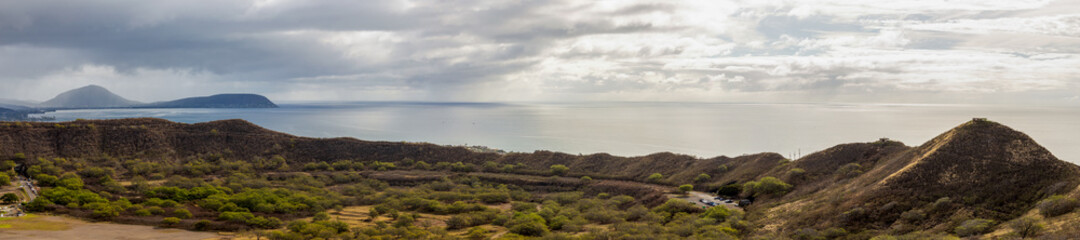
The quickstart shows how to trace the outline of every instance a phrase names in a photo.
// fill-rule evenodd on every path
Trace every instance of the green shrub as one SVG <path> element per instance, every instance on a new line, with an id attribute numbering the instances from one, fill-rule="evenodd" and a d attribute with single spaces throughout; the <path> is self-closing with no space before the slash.
<path id="1" fill-rule="evenodd" d="M 914 209 L 916 210 L 910 210 L 905 212 L 900 215 L 900 218 L 910 223 L 915 223 L 925 219 L 926 215 L 922 210 Z"/>
<path id="2" fill-rule="evenodd" d="M 569 170 L 570 169 L 566 166 L 561 164 L 554 164 L 556 165 L 551 165 L 550 168 L 551 174 L 561 176 L 565 175 Z"/>
<path id="3" fill-rule="evenodd" d="M 180 218 L 172 217 L 167 217 L 162 220 L 162 224 L 166 226 L 171 226 L 177 224 L 181 222 L 181 220 Z"/>
<path id="4" fill-rule="evenodd" d="M 700 217 L 706 218 L 710 218 L 714 219 L 718 222 L 722 222 L 726 220 L 731 214 L 727 207 L 721 206 L 716 206 L 707 209 Z"/>
<path id="5" fill-rule="evenodd" d="M 1067 198 L 1061 195 L 1055 195 L 1050 197 L 1039 202 L 1037 206 L 1040 212 L 1043 216 L 1050 217 L 1054 217 L 1069 213 L 1076 209 L 1079 203 L 1074 199 Z"/>
<path id="6" fill-rule="evenodd" d="M 731 185 L 726 185 L 721 187 L 717 192 L 718 195 L 727 196 L 735 196 L 742 192 L 743 192 L 742 185 L 736 184 L 729 184 Z"/>
<path id="7" fill-rule="evenodd" d="M 983 234 L 989 232 L 995 223 L 995 221 L 987 219 L 973 219 L 964 222 L 959 226 L 954 229 L 954 231 L 957 235 L 961 237 L 965 237 Z"/>
<path id="8" fill-rule="evenodd" d="M 841 228 L 833 227 L 822 231 L 822 234 L 825 238 L 830 239 L 838 239 L 848 235 L 848 233 L 845 229 Z"/>
<path id="9" fill-rule="evenodd" d="M 519 234 L 525 236 L 541 236 L 547 233 L 548 231 L 545 220 L 540 216 L 535 213 L 522 214 L 518 213 L 507 223 L 510 233 Z"/>
<path id="10" fill-rule="evenodd" d="M 138 210 L 137 210 L 133 213 L 137 216 L 151 216 L 152 214 L 149 210 L 145 209 L 140 209 Z"/>
<path id="11" fill-rule="evenodd" d="M 849 163 L 844 165 L 837 169 L 836 174 L 841 177 L 846 178 L 854 177 L 863 174 L 862 166 L 857 163 Z"/>
<path id="12" fill-rule="evenodd" d="M 1040 234 L 1046 227 L 1045 223 L 1044 225 L 1038 218 L 1027 216 L 1029 217 L 1024 217 L 1018 218 L 1009 223 L 1009 226 L 1013 231 L 1015 233 L 1022 238 L 1029 238 L 1034 237 Z"/>
<path id="13" fill-rule="evenodd" d="M 659 173 L 654 173 L 650 175 L 649 175 L 646 180 L 649 182 L 658 182 L 662 180 L 663 179 L 663 175 Z"/>
<path id="14" fill-rule="evenodd" d="M 683 184 L 685 185 L 680 185 L 678 188 L 679 193 L 682 194 L 686 194 L 691 191 L 693 190 L 693 185 L 689 184 Z"/>
<path id="15" fill-rule="evenodd" d="M 177 209 L 173 211 L 172 216 L 175 217 L 179 218 L 184 219 L 192 218 L 192 213 L 186 209 Z"/>
<path id="16" fill-rule="evenodd" d="M 710 175 L 705 173 L 701 173 L 692 180 L 695 182 L 699 182 L 697 183 L 704 182 L 705 182 L 711 179 L 711 177 Z"/>
<path id="17" fill-rule="evenodd" d="M 201 231 L 208 230 L 212 223 L 211 221 L 203 219 L 198 221 L 194 224 L 194 229 L 197 230 Z"/>
<path id="18" fill-rule="evenodd" d="M 814 229 L 810 228 L 801 228 L 803 229 L 796 230 L 794 234 L 792 235 L 792 239 L 799 240 L 824 240 L 825 238 L 821 233 Z"/>
<path id="19" fill-rule="evenodd" d="M 784 182 L 777 178 L 773 177 L 764 177 L 757 181 L 751 181 L 743 184 L 743 191 L 746 192 L 748 196 L 773 195 L 779 196 L 788 192 L 793 186 Z"/>

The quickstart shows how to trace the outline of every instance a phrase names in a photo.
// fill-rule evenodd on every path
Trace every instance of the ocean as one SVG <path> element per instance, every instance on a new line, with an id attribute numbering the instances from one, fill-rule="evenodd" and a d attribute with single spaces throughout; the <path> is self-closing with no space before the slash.
<path id="1" fill-rule="evenodd" d="M 842 143 L 878 141 L 881 137 L 901 141 L 910 146 L 919 145 L 944 132 L 975 117 L 984 117 L 1026 133 L 1061 159 L 1080 164 L 1080 109 L 1073 107 L 879 104 L 803 104 L 629 103 L 433 103 L 411 102 L 348 102 L 344 103 L 305 103 L 283 104 L 277 109 L 134 109 L 64 110 L 38 115 L 54 117 L 59 121 L 145 117 L 161 118 L 179 122 L 192 123 L 226 119 L 244 119 L 272 130 L 308 137 L 351 137 L 365 140 L 427 142 L 443 145 L 477 145 L 517 152 L 551 150 L 575 154 L 606 153 L 624 156 L 636 156 L 659 152 L 672 152 L 705 158 L 723 155 L 734 156 L 763 152 L 776 152 L 794 159 Z"/>

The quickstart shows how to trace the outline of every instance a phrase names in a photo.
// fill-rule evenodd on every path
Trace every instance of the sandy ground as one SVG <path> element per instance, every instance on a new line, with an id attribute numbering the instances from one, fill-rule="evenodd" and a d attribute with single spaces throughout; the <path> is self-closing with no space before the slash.
<path id="1" fill-rule="evenodd" d="M 116 224 L 110 223 L 92 223 L 67 217 L 55 216 L 36 216 L 31 218 L 19 219 L 10 219 L 0 220 L 0 226 L 7 225 L 7 228 L 0 228 L 0 239 L 41 240 L 97 239 L 135 240 L 140 239 L 185 240 L 219 239 L 223 237 L 215 233 L 205 232 L 196 232 L 184 230 L 163 228 L 157 228 L 149 226 Z"/>

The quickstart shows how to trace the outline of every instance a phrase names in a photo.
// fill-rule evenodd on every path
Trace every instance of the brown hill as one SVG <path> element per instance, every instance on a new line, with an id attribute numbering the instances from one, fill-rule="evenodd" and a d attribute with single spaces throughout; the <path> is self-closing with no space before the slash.
<path id="1" fill-rule="evenodd" d="M 1077 166 L 1060 160 L 1025 134 L 994 122 L 980 120 L 965 123 L 912 150 L 912 157 L 904 167 L 881 180 L 867 196 L 869 202 L 887 203 L 892 201 L 931 202 L 944 197 L 958 200 L 973 208 L 975 218 L 1008 219 L 1019 215 L 1040 199 L 1051 194 L 1071 189 L 1076 185 L 1078 170 Z"/>
<path id="2" fill-rule="evenodd" d="M 916 230 L 929 230 L 939 232 L 949 232 L 961 222 L 975 218 L 992 219 L 1002 223 L 1032 209 L 1038 201 L 1048 196 L 1074 189 L 1080 181 L 1080 167 L 1057 159 L 1028 136 L 998 123 L 982 120 L 965 123 L 915 148 L 910 148 L 896 142 L 883 142 L 844 144 L 809 155 L 786 166 L 775 169 L 767 175 L 784 177 L 789 182 L 795 183 L 795 189 L 785 197 L 766 200 L 765 204 L 755 204 L 764 214 L 760 221 L 768 232 L 787 235 L 796 230 L 809 227 L 821 230 L 830 227 L 841 227 L 850 231 L 871 230 L 887 230 L 897 235 Z M 804 170 L 800 177 L 791 176 L 789 172 L 793 167 Z M 845 165 L 858 164 L 857 172 L 844 172 Z"/>
<path id="3" fill-rule="evenodd" d="M 569 175 L 575 176 L 642 181 L 650 174 L 661 173 L 666 177 L 660 183 L 688 183 L 699 174 L 706 173 L 715 176 L 709 182 L 743 181 L 756 178 L 785 162 L 781 155 L 773 153 L 763 153 L 732 158 L 724 157 L 705 159 L 670 153 L 663 153 L 634 157 L 620 157 L 607 154 L 577 155 L 546 151 L 504 154 L 474 152 L 462 147 L 452 147 L 423 143 L 387 142 L 366 141 L 349 138 L 334 138 L 324 139 L 299 137 L 268 130 L 243 120 L 226 120 L 192 124 L 177 123 L 159 119 L 144 118 L 111 120 L 83 120 L 59 123 L 5 123 L 0 126 L 0 158 L 21 152 L 33 159 L 37 157 L 60 157 L 79 158 L 109 156 L 127 158 L 138 158 L 151 161 L 203 156 L 213 154 L 235 159 L 269 158 L 278 155 L 287 159 L 289 164 L 301 164 L 311 162 L 346 160 L 394 162 L 408 158 L 431 163 L 444 162 L 460 162 L 480 165 L 489 161 L 505 164 L 521 164 L 534 174 L 547 174 L 551 164 L 562 164 L 571 167 Z"/>

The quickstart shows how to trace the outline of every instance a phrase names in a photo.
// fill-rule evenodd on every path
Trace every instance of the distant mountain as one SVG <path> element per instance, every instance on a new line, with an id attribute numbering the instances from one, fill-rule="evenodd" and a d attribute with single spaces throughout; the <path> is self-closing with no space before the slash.
<path id="1" fill-rule="evenodd" d="M 187 98 L 171 101 L 134 106 L 140 108 L 277 108 L 278 106 L 264 96 L 253 94 L 221 94 L 212 96 Z"/>
<path id="2" fill-rule="evenodd" d="M 8 99 L 4 99 L 0 98 L 0 108 L 5 108 L 13 110 L 31 110 L 39 103 L 18 100 Z"/>
<path id="3" fill-rule="evenodd" d="M 100 86 L 94 85 L 87 86 L 62 93 L 51 99 L 38 105 L 43 108 L 66 109 L 89 108 L 108 108 L 127 107 L 140 104 L 140 102 L 129 100 L 119 96 Z"/>
<path id="4" fill-rule="evenodd" d="M 100 86 L 90 85 L 62 93 L 52 99 L 39 104 L 10 100 L 0 101 L 0 107 L 20 111 L 31 111 L 37 108 L 46 110 L 53 109 L 84 109 L 107 108 L 277 108 L 278 106 L 264 96 L 253 94 L 222 94 L 210 96 L 185 98 L 177 100 L 145 104 L 140 102 L 129 100 L 115 94 Z"/>

